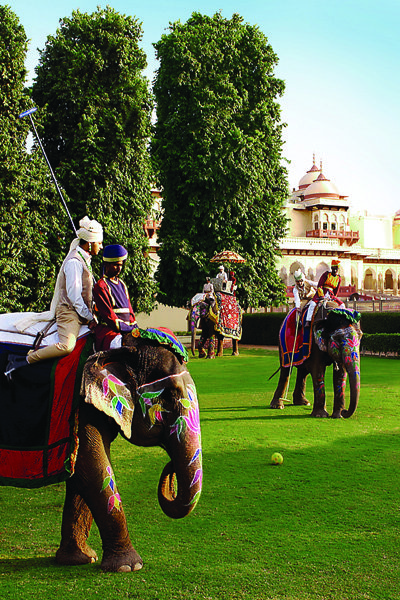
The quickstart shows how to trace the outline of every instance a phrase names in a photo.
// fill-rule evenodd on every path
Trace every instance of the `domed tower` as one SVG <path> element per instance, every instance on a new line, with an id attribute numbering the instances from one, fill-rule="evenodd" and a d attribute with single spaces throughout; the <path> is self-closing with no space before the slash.
<path id="1" fill-rule="evenodd" d="M 400 210 L 397 210 L 395 214 L 393 221 L 393 248 L 396 249 L 400 249 Z"/>
<path id="2" fill-rule="evenodd" d="M 300 179 L 299 184 L 299 190 L 304 190 L 311 184 L 316 180 L 320 171 L 316 165 L 315 162 L 315 154 L 313 154 L 313 164 L 310 170 Z"/>
<path id="3" fill-rule="evenodd" d="M 321 165 L 320 174 L 315 179 L 307 188 L 304 193 L 304 200 L 327 199 L 333 199 L 338 200 L 345 197 L 340 196 L 338 191 L 335 185 L 323 174 L 322 169 L 322 160 Z"/>

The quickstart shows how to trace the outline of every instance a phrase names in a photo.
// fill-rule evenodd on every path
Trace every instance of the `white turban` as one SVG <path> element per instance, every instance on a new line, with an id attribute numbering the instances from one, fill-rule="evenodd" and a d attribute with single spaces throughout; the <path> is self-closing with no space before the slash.
<path id="1" fill-rule="evenodd" d="M 88 242 L 99 242 L 99 243 L 103 241 L 103 229 L 100 223 L 95 220 L 91 220 L 86 216 L 81 219 L 79 223 L 80 227 L 77 232 L 77 237 L 72 242 L 70 246 L 70 251 L 74 249 L 78 246 L 81 239 Z"/>
<path id="2" fill-rule="evenodd" d="M 91 242 L 103 242 L 103 229 L 100 223 L 95 220 L 91 220 L 86 216 L 79 221 L 80 228 L 77 232 L 77 237 L 86 241 Z"/>

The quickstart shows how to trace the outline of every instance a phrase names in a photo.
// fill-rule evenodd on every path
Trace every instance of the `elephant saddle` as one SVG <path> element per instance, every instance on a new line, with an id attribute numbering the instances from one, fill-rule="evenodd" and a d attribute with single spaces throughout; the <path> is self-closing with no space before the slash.
<path id="1" fill-rule="evenodd" d="M 282 324 L 279 334 L 279 340 L 282 353 L 282 367 L 290 367 L 291 364 L 297 366 L 301 364 L 309 357 L 311 352 L 312 336 L 311 337 L 312 325 L 305 328 L 305 323 L 307 311 L 303 312 L 297 324 L 297 313 L 296 309 L 292 309 L 288 314 Z"/>
<path id="2" fill-rule="evenodd" d="M 11 382 L 4 375 L 9 353 L 26 355 L 30 345 L 0 340 L 0 485 L 8 485 L 16 487 L 35 488 L 65 480 L 73 474 L 78 444 L 76 433 L 77 429 L 77 412 L 82 371 L 87 358 L 93 351 L 93 338 L 89 334 L 78 338 L 75 349 L 71 354 L 60 359 L 49 360 L 22 367 L 13 372 Z"/>
<path id="3" fill-rule="evenodd" d="M 215 292 L 215 296 L 217 304 L 218 318 L 216 326 L 216 331 L 217 331 L 224 336 L 234 339 L 240 340 L 242 335 L 242 311 L 240 305 L 239 305 L 235 296 L 222 292 Z"/>

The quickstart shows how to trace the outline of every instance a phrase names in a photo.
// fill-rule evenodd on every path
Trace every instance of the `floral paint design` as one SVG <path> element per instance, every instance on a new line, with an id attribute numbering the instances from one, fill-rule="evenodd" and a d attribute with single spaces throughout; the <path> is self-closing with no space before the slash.
<path id="1" fill-rule="evenodd" d="M 130 411 L 134 410 L 130 406 L 126 399 L 122 394 L 118 392 L 118 387 L 126 388 L 126 384 L 113 375 L 109 373 L 107 373 L 103 380 L 102 384 L 103 394 L 106 399 L 109 393 L 111 397 L 107 400 L 111 406 L 114 413 L 121 419 L 123 408 L 125 408 Z"/>
<path id="2" fill-rule="evenodd" d="M 196 387 L 192 384 L 188 384 L 187 389 L 188 396 L 180 399 L 179 401 L 187 412 L 183 415 L 180 415 L 172 426 L 170 431 L 170 435 L 176 434 L 180 442 L 180 435 L 185 433 L 197 437 L 200 443 L 201 438 L 199 408 L 197 398 Z M 198 466 L 189 487 L 198 486 L 198 490 L 193 497 L 189 505 L 196 505 L 201 494 L 203 474 L 202 463 L 202 450 L 199 446 L 195 451 L 188 465 L 189 466 L 197 462 Z"/>
<path id="3" fill-rule="evenodd" d="M 167 412 L 160 403 L 153 403 L 156 399 L 160 397 L 163 392 L 165 388 L 155 392 L 144 392 L 140 394 L 138 399 L 140 405 L 142 409 L 143 417 L 145 417 L 147 408 L 150 420 L 151 427 L 157 422 L 162 422 L 163 419 L 162 414 L 163 412 Z"/>
<path id="4" fill-rule="evenodd" d="M 196 388 L 192 383 L 187 386 L 188 398 L 182 398 L 179 400 L 185 409 L 188 409 L 188 414 L 179 416 L 171 428 L 170 433 L 171 435 L 176 433 L 179 440 L 181 434 L 185 432 L 188 427 L 195 435 L 200 436 L 200 425 L 199 408 L 198 406 Z"/>
<path id="5" fill-rule="evenodd" d="M 113 509 L 120 511 L 121 509 L 121 499 L 116 486 L 113 472 L 111 467 L 107 465 L 107 471 L 108 475 L 105 478 L 102 485 L 101 492 L 105 490 L 110 489 L 111 494 L 108 500 L 108 504 L 107 509 L 108 513 L 111 513 Z"/>

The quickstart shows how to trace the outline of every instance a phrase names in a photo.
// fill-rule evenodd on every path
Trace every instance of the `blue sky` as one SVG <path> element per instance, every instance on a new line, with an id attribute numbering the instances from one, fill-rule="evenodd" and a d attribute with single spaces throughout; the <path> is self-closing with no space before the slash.
<path id="1" fill-rule="evenodd" d="M 73 9 L 93 13 L 97 7 L 109 5 L 121 13 L 137 17 L 143 24 L 143 44 L 148 60 L 147 76 L 151 79 L 157 66 L 152 43 L 158 41 L 170 22 L 187 20 L 193 11 L 211 15 L 220 10 L 227 19 L 237 12 L 250 24 L 257 25 L 266 36 L 279 58 L 276 74 L 286 82 L 286 91 L 281 101 L 283 121 L 288 123 L 284 133 L 285 144 L 283 154 L 292 163 L 288 166 L 290 187 L 297 187 L 299 180 L 311 166 L 314 152 L 318 166 L 321 159 L 324 174 L 335 183 L 340 193 L 348 196 L 354 210 L 367 210 L 374 214 L 391 214 L 400 209 L 400 196 L 398 192 L 398 173 L 400 169 L 400 121 L 399 117 L 400 95 L 399 61 L 400 57 L 400 0 L 266 0 L 189 0 L 134 2 L 126 0 L 109 0 L 105 2 L 85 0 L 64 0 L 52 1 L 12 0 L 7 2 L 17 15 L 30 41 L 27 63 L 31 78 L 38 60 L 37 48 L 43 48 L 47 37 L 56 33 L 60 18 L 71 16 Z"/>

